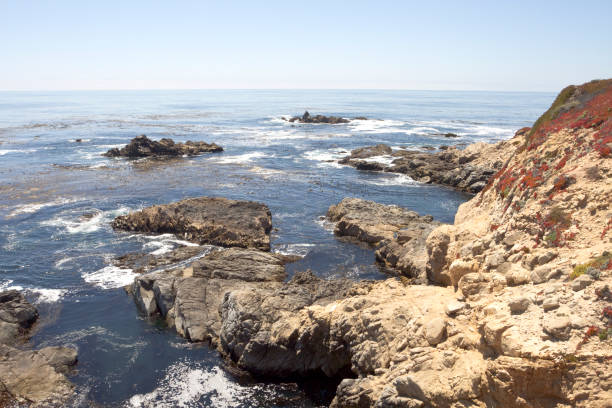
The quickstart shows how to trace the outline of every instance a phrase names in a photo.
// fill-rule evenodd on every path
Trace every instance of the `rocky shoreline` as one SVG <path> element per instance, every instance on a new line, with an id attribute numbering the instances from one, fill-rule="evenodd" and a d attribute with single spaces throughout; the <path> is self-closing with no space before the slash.
<path id="1" fill-rule="evenodd" d="M 439 152 L 428 152 L 400 149 L 394 150 L 387 145 L 382 144 L 354 149 L 350 154 L 338 161 L 339 164 L 349 165 L 359 170 L 370 171 L 379 171 L 404 174 L 421 183 L 433 183 L 448 186 L 471 193 L 477 193 L 485 187 L 487 182 L 505 163 L 514 153 L 521 144 L 521 138 L 528 129 L 520 129 L 513 139 L 495 144 L 479 143 L 472 144 L 461 150 L 455 147 L 443 146 Z"/>
<path id="2" fill-rule="evenodd" d="M 512 140 L 494 145 L 472 145 L 461 151 L 451 148 L 434 154 L 393 150 L 387 146 L 357 149 L 341 162 L 363 169 L 400 172 L 423 182 L 436 182 L 480 194 L 460 207 L 453 225 L 445 225 L 406 209 L 348 197 L 330 208 L 326 217 L 335 224 L 335 234 L 375 246 L 377 260 L 403 279 L 368 282 L 320 279 L 308 272 L 299 272 L 287 282 L 284 261 L 274 254 L 256 249 L 234 248 L 216 250 L 180 268 L 151 272 L 137 277 L 132 290 L 138 306 L 148 315 L 159 314 L 181 335 L 194 341 L 208 341 L 239 368 L 265 378 L 342 377 L 331 407 L 566 406 L 604 406 L 612 399 L 610 374 L 612 311 L 609 204 L 612 200 L 611 183 L 612 169 L 606 147 L 611 143 L 610 136 L 600 136 L 610 121 L 609 114 L 593 126 L 553 128 L 531 148 L 543 127 L 520 130 Z M 584 108 L 612 93 L 612 83 L 570 105 L 559 118 L 582 114 Z M 373 157 L 393 157 L 390 165 L 379 167 Z"/>
<path id="3" fill-rule="evenodd" d="M 11 290 L 0 293 L 0 406 L 11 406 L 15 404 L 39 407 L 62 407 L 73 395 L 74 387 L 65 376 L 77 363 L 77 351 L 71 348 L 61 347 L 47 347 L 37 350 L 27 349 L 27 336 L 39 317 L 37 310 L 17 290 Z"/>
<path id="4" fill-rule="evenodd" d="M 213 197 L 188 198 L 174 203 L 153 206 L 113 219 L 113 230 L 160 234 L 170 233 L 192 244 L 161 255 L 131 253 L 118 257 L 114 263 L 140 273 L 128 289 L 141 313 L 165 324 L 190 341 L 209 343 L 236 369 L 259 378 L 281 381 L 309 378 L 328 378 L 339 383 L 330 407 L 608 407 L 612 398 L 612 178 L 612 79 L 565 89 L 534 127 L 519 130 L 512 139 L 494 144 L 476 143 L 461 150 L 449 147 L 430 153 L 378 145 L 356 149 L 339 161 L 360 170 L 402 173 L 420 182 L 447 185 L 476 195 L 460 206 L 453 224 L 444 224 L 405 208 L 349 197 L 330 207 L 326 215 L 337 237 L 372 246 L 378 261 L 392 277 L 377 282 L 319 278 L 310 271 L 287 272 L 286 264 L 297 259 L 270 252 L 271 213 L 266 204 Z M 16 348 L 37 319 L 37 311 L 16 291 L 0 293 L 0 406 L 6 400 L 41 406 L 58 405 L 70 397 L 73 389 L 63 373 L 76 363 L 76 351 L 64 348 L 47 348 L 35 351 Z M 306 114 L 288 121 L 306 123 L 347 123 L 347 119 Z M 177 150 L 193 148 L 163 142 Z M 157 144 L 145 151 L 160 151 Z"/>

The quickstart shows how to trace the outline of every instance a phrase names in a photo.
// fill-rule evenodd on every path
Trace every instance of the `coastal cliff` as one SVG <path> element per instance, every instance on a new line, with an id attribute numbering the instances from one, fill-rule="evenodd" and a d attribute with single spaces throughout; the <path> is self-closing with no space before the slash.
<path id="1" fill-rule="evenodd" d="M 610 363 L 612 356 L 611 323 L 612 215 L 609 206 L 612 201 L 612 167 L 610 149 L 612 142 L 612 81 L 598 81 L 566 89 L 532 129 L 517 134 L 520 144 L 478 195 L 460 207 L 453 225 L 440 225 L 427 236 L 425 271 L 430 284 L 409 286 L 395 279 L 358 285 L 343 299 L 307 306 L 300 310 L 277 308 L 266 317 L 259 316 L 253 326 L 251 310 L 268 310 L 254 307 L 252 297 L 239 292 L 226 294 L 221 310 L 224 319 L 221 338 L 241 340 L 220 343 L 241 368 L 267 375 L 296 375 L 320 371 L 330 376 L 350 372 L 338 387 L 333 407 L 447 407 L 451 406 L 558 407 L 605 407 L 612 400 Z"/>
<path id="2" fill-rule="evenodd" d="M 307 272 L 299 272 L 286 282 L 285 259 L 267 252 L 269 245 L 241 245 L 250 249 L 220 249 L 179 268 L 150 272 L 137 278 L 131 290 L 145 315 L 160 314 L 181 335 L 193 341 L 209 341 L 237 368 L 258 376 L 283 380 L 310 377 L 330 377 L 339 382 L 331 407 L 607 407 L 612 399 L 612 208 L 612 79 L 566 88 L 533 127 L 519 130 L 513 139 L 493 145 L 475 144 L 462 151 L 435 153 L 441 167 L 423 175 L 424 181 L 444 184 L 479 193 L 459 208 L 453 225 L 441 224 L 426 215 L 369 201 L 347 198 L 328 210 L 328 219 L 336 224 L 334 233 L 377 246 L 376 258 L 399 277 L 380 281 L 323 280 Z M 424 153 L 403 153 L 393 169 L 431 168 Z M 349 161 L 394 153 L 386 146 L 377 146 L 366 151 L 353 151 Z M 164 224 L 175 225 L 176 211 L 164 212 Z M 466 166 L 470 166 L 467 183 L 457 182 Z M 271 222 L 266 221 L 262 232 L 268 244 Z M 447 182 L 442 173 L 460 175 Z M 210 241 L 195 240 L 201 245 Z"/>

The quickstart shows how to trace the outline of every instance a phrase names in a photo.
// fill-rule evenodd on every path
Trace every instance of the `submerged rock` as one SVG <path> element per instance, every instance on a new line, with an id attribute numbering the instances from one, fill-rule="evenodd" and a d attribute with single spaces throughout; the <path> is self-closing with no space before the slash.
<path id="1" fill-rule="evenodd" d="M 271 213 L 267 206 L 261 203 L 246 201 L 238 201 L 221 198 L 201 197 L 182 200 L 171 204 L 153 206 L 114 219 L 111 225 L 115 229 L 120 230 L 153 233 L 172 233 L 186 240 L 200 244 L 209 244 L 227 247 L 255 248 L 268 251 L 270 249 Z"/>
<path id="2" fill-rule="evenodd" d="M 188 141 L 184 143 L 175 143 L 172 139 L 164 138 L 159 141 L 150 140 L 146 135 L 141 135 L 132 139 L 130 143 L 121 149 L 115 148 L 111 149 L 102 155 L 109 157 L 125 157 L 132 158 L 155 157 L 164 157 L 191 156 L 208 152 L 222 152 L 223 148 L 215 144 L 210 144 L 203 142 L 196 142 Z"/>
<path id="3" fill-rule="evenodd" d="M 37 407 L 60 407 L 72 396 L 74 387 L 64 375 L 77 361 L 77 351 L 71 348 L 57 347 L 46 347 L 39 350 L 23 350 L 15 348 L 16 344 L 24 341 L 30 329 L 38 317 L 38 312 L 18 291 L 13 290 L 0 293 L 0 406 L 14 406 L 24 404 Z"/>
<path id="4" fill-rule="evenodd" d="M 307 110 L 302 116 L 296 116 L 288 119 L 289 122 L 310 123 L 319 123 L 334 124 L 349 123 L 349 120 L 340 117 L 319 115 L 312 116 Z"/>

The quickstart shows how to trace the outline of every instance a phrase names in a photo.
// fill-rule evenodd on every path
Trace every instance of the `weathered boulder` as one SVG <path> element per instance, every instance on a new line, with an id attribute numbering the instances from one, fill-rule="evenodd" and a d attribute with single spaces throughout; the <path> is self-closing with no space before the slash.
<path id="1" fill-rule="evenodd" d="M 271 213 L 267 206 L 261 203 L 246 201 L 238 201 L 221 198 L 202 197 L 185 199 L 171 204 L 153 206 L 114 219 L 111 225 L 115 229 L 121 230 L 154 233 L 173 233 L 191 242 L 229 247 L 255 248 L 268 251 L 270 247 Z"/>
<path id="2" fill-rule="evenodd" d="M 193 156 L 201 153 L 210 152 L 222 152 L 223 148 L 215 144 L 210 144 L 203 142 L 196 142 L 188 141 L 184 143 L 175 143 L 172 139 L 164 138 L 159 141 L 150 140 L 146 135 L 141 135 L 133 138 L 129 144 L 122 148 L 114 148 L 103 154 L 105 157 L 125 157 L 132 158 L 155 157 L 164 157 Z"/>

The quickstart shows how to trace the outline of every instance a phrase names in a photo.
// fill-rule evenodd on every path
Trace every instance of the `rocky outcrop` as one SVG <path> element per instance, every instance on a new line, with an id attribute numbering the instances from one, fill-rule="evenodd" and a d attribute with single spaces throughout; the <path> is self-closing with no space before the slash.
<path id="1" fill-rule="evenodd" d="M 188 141 L 184 143 L 175 143 L 172 139 L 164 138 L 159 141 L 150 140 L 146 135 L 141 135 L 132 139 L 129 144 L 122 148 L 114 148 L 103 154 L 105 157 L 122 157 L 133 158 L 156 157 L 169 157 L 192 156 L 203 153 L 214 152 L 222 152 L 223 148 L 215 144 L 210 144 L 203 142 L 196 142 Z"/>
<path id="2" fill-rule="evenodd" d="M 74 349 L 62 347 L 46 347 L 39 350 L 23 350 L 15 347 L 25 341 L 29 330 L 38 318 L 38 312 L 18 291 L 13 290 L 0 293 L 0 405 L 4 406 L 23 405 L 39 407 L 61 407 L 73 395 L 73 386 L 64 375 L 77 362 L 77 353 Z"/>
<path id="3" fill-rule="evenodd" d="M 206 256 L 183 267 L 153 272 L 139 276 L 133 284 L 132 292 L 139 307 L 148 316 L 161 315 L 170 327 L 174 327 L 180 335 L 192 341 L 207 341 L 217 345 L 221 327 L 221 316 L 219 310 L 225 293 L 234 290 L 247 289 L 266 290 L 280 287 L 285 277 L 284 258 L 278 255 L 255 250 L 233 248 L 225 250 L 214 251 Z"/>
<path id="4" fill-rule="evenodd" d="M 341 159 L 338 163 L 352 166 L 360 170 L 381 171 L 405 174 L 417 181 L 425 183 L 435 183 L 449 186 L 472 193 L 476 193 L 482 190 L 492 175 L 502 167 L 507 160 L 521 143 L 519 138 L 521 133 L 517 132 L 517 136 L 512 140 L 495 144 L 477 143 L 470 145 L 463 150 L 451 147 L 435 153 L 400 149 L 393 151 L 389 146 L 382 144 L 353 150 L 351 154 Z"/>
<path id="5" fill-rule="evenodd" d="M 331 304 L 336 300 L 367 289 L 368 283 L 355 284 L 348 280 L 325 280 L 318 278 L 309 272 L 299 272 L 287 283 L 274 288 L 260 289 L 252 287 L 226 293 L 220 308 L 223 322 L 221 330 L 221 349 L 231 357 L 240 367 L 258 375 L 284 378 L 288 377 L 316 375 L 322 373 L 331 377 L 343 372 L 350 366 L 350 355 L 341 338 L 334 339 L 330 337 L 328 322 L 318 321 L 316 326 L 297 328 L 294 322 L 301 317 L 305 308 Z"/>
<path id="6" fill-rule="evenodd" d="M 421 216 L 417 213 L 394 205 L 385 205 L 365 200 L 353 198 L 346 198 L 337 205 L 331 206 L 328 211 L 327 216 L 330 221 L 336 222 L 334 233 L 339 236 L 352 237 L 362 242 L 366 242 L 377 246 L 376 255 L 377 260 L 387 266 L 389 271 L 406 277 L 413 278 L 423 284 L 426 280 L 427 253 L 425 244 L 428 236 L 433 229 L 441 224 L 429 216 Z"/>
<path id="7" fill-rule="evenodd" d="M 340 124 L 349 122 L 349 120 L 344 118 L 332 116 L 317 115 L 313 116 L 306 110 L 302 116 L 296 116 L 288 119 L 289 122 L 310 123 Z M 360 119 L 365 119 L 364 117 Z"/>
<path id="8" fill-rule="evenodd" d="M 38 311 L 25 299 L 21 293 L 15 290 L 8 290 L 10 291 L 0 292 L 0 343 L 10 345 L 14 345 L 24 338 L 24 336 L 38 318 Z"/>
<path id="9" fill-rule="evenodd" d="M 196 198 L 185 199 L 172 204 L 152 206 L 139 211 L 115 218 L 112 223 L 112 228 L 120 230 L 153 233 L 172 233 L 184 239 L 201 245 L 208 244 L 229 247 L 256 248 L 263 250 L 270 250 L 271 213 L 267 206 L 261 203 L 246 201 L 238 201 L 221 198 L 200 197 Z"/>

